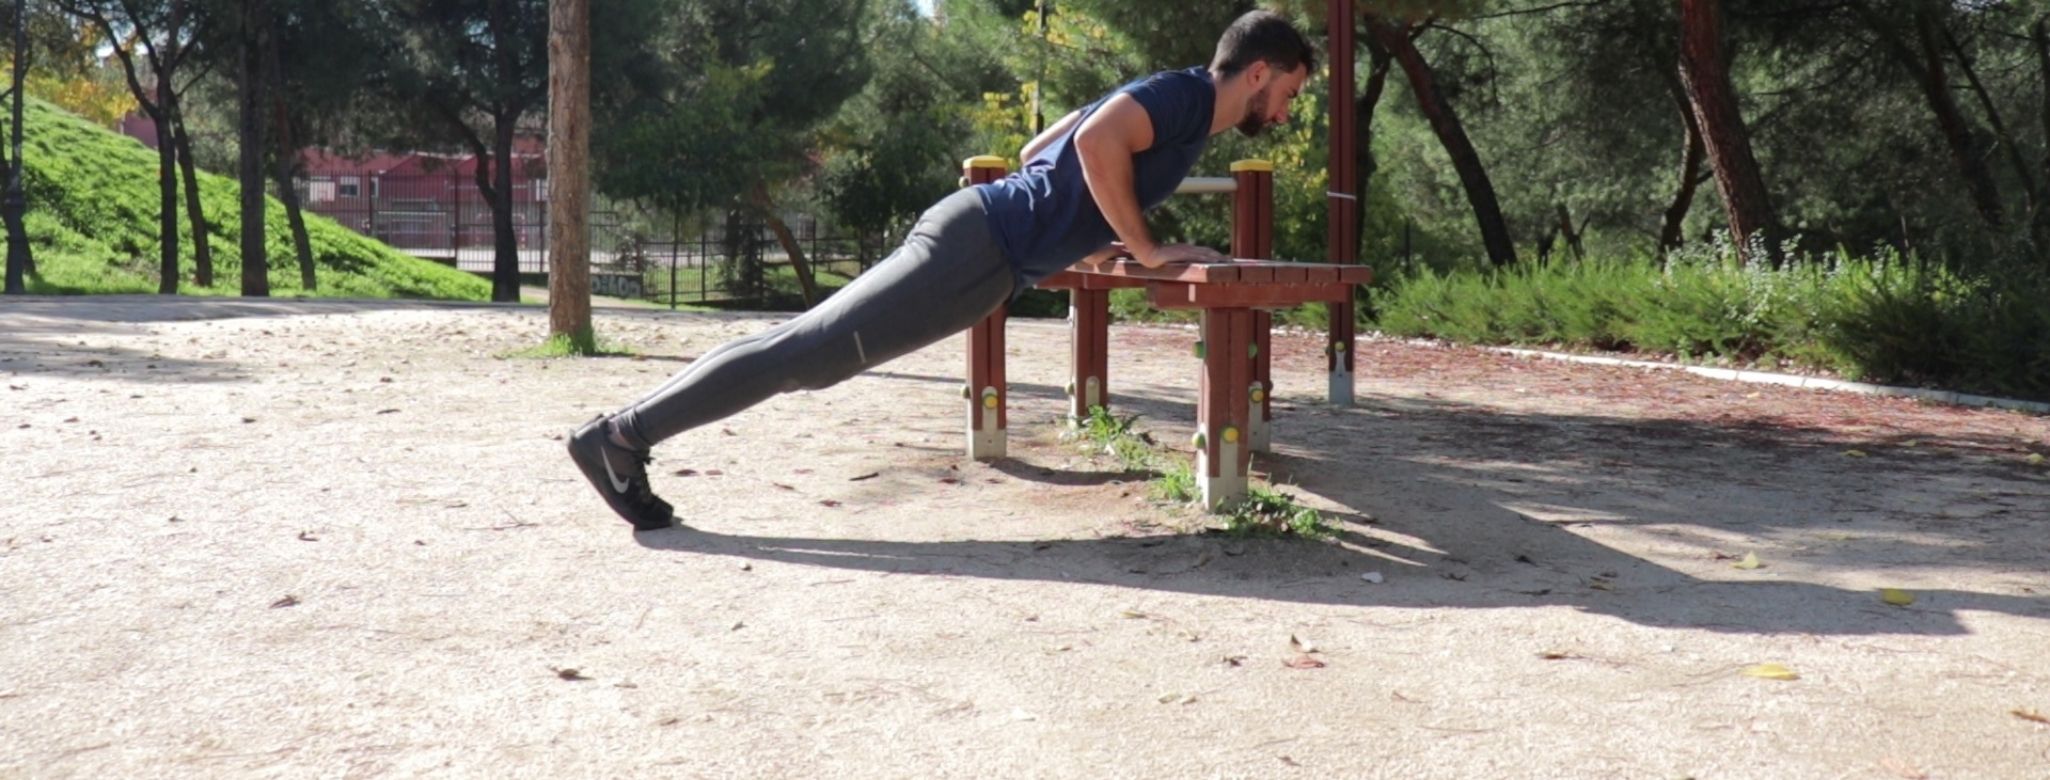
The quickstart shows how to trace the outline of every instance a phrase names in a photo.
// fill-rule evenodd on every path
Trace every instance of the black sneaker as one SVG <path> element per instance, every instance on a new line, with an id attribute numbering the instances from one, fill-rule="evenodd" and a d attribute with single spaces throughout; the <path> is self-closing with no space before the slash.
<path id="1" fill-rule="evenodd" d="M 570 456 L 612 509 L 639 531 L 667 528 L 674 526 L 672 506 L 653 494 L 645 467 L 652 459 L 647 450 L 635 450 L 615 444 L 608 435 L 606 417 L 600 416 L 576 430 L 568 439 Z"/>

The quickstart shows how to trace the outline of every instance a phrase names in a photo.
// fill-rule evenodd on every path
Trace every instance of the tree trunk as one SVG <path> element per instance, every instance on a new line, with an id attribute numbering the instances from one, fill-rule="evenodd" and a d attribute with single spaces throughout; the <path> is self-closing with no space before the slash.
<path id="1" fill-rule="evenodd" d="M 2050 133 L 2050 17 L 2039 17 L 2032 27 L 2031 36 L 2037 56 L 2040 82 L 2043 90 L 2041 101 L 2042 107 L 2042 121 L 2046 135 Z M 2050 233 L 2050 204 L 2039 208 L 2033 216 L 2035 222 L 2033 226 L 2039 234 Z M 2046 153 L 2043 163 L 2046 186 L 2050 186 L 2050 153 Z M 2045 258 L 2050 258 L 2050 253 L 2045 253 Z"/>
<path id="2" fill-rule="evenodd" d="M 550 0 L 549 68 L 548 214 L 550 338 L 565 338 L 580 351 L 595 351 L 591 317 L 588 207 L 589 189 L 590 72 L 589 0 Z"/>
<path id="3" fill-rule="evenodd" d="M 279 197 L 285 208 L 300 272 L 302 289 L 309 293 L 317 290 L 317 276 L 308 232 L 294 182 L 296 170 L 292 157 L 281 154 L 274 163 L 273 172 L 274 180 L 280 191 Z"/>
<path id="4" fill-rule="evenodd" d="M 495 118 L 493 151 L 492 184 L 486 195 L 492 210 L 492 228 L 494 253 L 493 300 L 497 302 L 520 302 L 518 242 L 513 219 L 513 147 L 517 115 L 506 115 Z"/>
<path id="5" fill-rule="evenodd" d="M 793 233 L 776 212 L 765 185 L 757 182 L 748 194 L 750 205 L 774 234 L 790 260 L 799 282 L 805 306 L 808 310 L 817 303 L 819 299 L 814 276 L 801 247 Z"/>
<path id="6" fill-rule="evenodd" d="M 1584 246 L 1582 240 L 1584 225 L 1576 229 L 1567 204 L 1559 203 L 1555 205 L 1559 231 L 1573 255 L 1575 261 L 1584 260 Z"/>
<path id="7" fill-rule="evenodd" d="M 179 289 L 179 259 L 177 155 L 172 132 L 172 118 L 168 110 L 160 110 L 157 115 L 156 140 L 158 145 L 160 210 L 159 217 L 160 252 L 160 294 L 176 294 Z M 172 99 L 170 73 L 158 73 L 158 106 L 169 106 Z"/>
<path id="8" fill-rule="evenodd" d="M 239 148 L 241 284 L 242 296 L 265 297 L 269 296 L 265 216 L 264 127 L 265 99 L 262 60 L 269 24 L 267 0 L 243 0 L 241 7 L 240 96 Z"/>
<path id="9" fill-rule="evenodd" d="M 1392 56 L 1371 34 L 1371 29 L 1364 39 L 1370 58 L 1370 72 L 1362 93 L 1355 103 L 1356 194 L 1359 199 L 1356 212 L 1364 219 L 1366 200 L 1372 178 L 1378 171 L 1378 159 L 1373 152 L 1374 124 L 1379 102 L 1382 98 L 1391 68 Z M 1364 224 L 1353 232 L 1354 258 L 1364 256 Z"/>
<path id="10" fill-rule="evenodd" d="M 24 222 L 25 207 L 23 135 L 24 82 L 27 65 L 26 23 L 16 24 L 13 42 L 10 144 L 4 200 L 0 200 L 0 221 L 4 221 L 7 234 L 5 293 L 20 294 L 25 292 L 25 275 L 35 273 L 32 252 Z M 17 0 L 16 15 L 20 19 L 25 13 L 24 4 Z"/>
<path id="11" fill-rule="evenodd" d="M 1769 196 L 1752 149 L 1733 85 L 1729 78 L 1723 40 L 1720 0 L 1680 0 L 1680 76 L 1700 127 L 1707 155 L 1711 162 L 1741 260 L 1752 262 L 1754 250 L 1762 248 L 1772 267 L 1780 267 L 1783 258 Z"/>
<path id="12" fill-rule="evenodd" d="M 1661 258 L 1681 246 L 1683 225 L 1701 179 L 1700 172 L 1706 153 L 1701 131 L 1685 90 L 1674 70 L 1665 70 L 1669 89 L 1676 102 L 1682 120 L 1684 137 L 1680 179 L 1673 199 L 1665 211 L 1658 246 L 1658 253 Z"/>
<path id="13" fill-rule="evenodd" d="M 1980 78 L 1964 47 L 1946 27 L 1941 30 L 1946 46 L 1958 60 L 1960 69 L 1986 113 L 1989 125 L 1998 144 L 2005 149 L 2010 164 L 2022 185 L 2027 198 L 2026 210 L 2032 213 L 2037 209 L 2040 193 L 2032 172 L 2024 159 L 2022 152 L 1989 91 Z"/>
<path id="14" fill-rule="evenodd" d="M 1454 108 L 1438 88 L 1433 71 L 1411 39 L 1411 25 L 1406 22 L 1392 22 L 1370 19 L 1369 26 L 1373 35 L 1403 69 L 1421 109 L 1454 165 L 1474 211 L 1484 244 L 1491 260 L 1497 267 L 1515 264 L 1516 251 L 1490 179 L 1478 154 L 1472 145 Z"/>
<path id="15" fill-rule="evenodd" d="M 281 54 L 278 46 L 269 46 L 265 50 L 266 73 L 269 88 L 272 92 L 273 119 L 276 141 L 274 148 L 274 175 L 287 216 L 301 278 L 302 291 L 309 293 L 317 290 L 317 276 L 306 224 L 294 181 L 299 157 L 294 138 L 286 93 Z"/>
<path id="16" fill-rule="evenodd" d="M 176 117 L 173 126 L 173 137 L 177 147 L 177 156 L 185 192 L 185 201 L 192 232 L 195 258 L 195 284 L 200 287 L 212 287 L 213 275 L 209 224 L 204 214 L 202 197 L 199 189 L 191 141 L 181 111 L 168 112 Z"/>
<path id="17" fill-rule="evenodd" d="M 1938 40 L 1937 21 L 1924 9 L 1915 11 L 1916 41 L 1919 51 L 1896 32 L 1888 20 L 1867 8 L 1860 7 L 1859 15 L 1892 54 L 1897 63 L 1916 80 L 1946 142 L 1952 159 L 1982 220 L 1990 226 L 1999 227 L 2005 222 L 1997 187 L 1985 163 L 1985 156 L 1978 138 L 1958 105 L 1952 92 Z"/>

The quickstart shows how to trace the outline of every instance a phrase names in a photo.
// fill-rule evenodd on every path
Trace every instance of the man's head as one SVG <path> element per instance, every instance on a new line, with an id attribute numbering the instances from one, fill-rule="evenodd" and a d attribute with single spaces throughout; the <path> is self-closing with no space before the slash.
<path id="1" fill-rule="evenodd" d="M 1228 81 L 1239 83 L 1246 99 L 1244 116 L 1237 123 L 1238 130 L 1249 136 L 1258 136 L 1266 127 L 1286 121 L 1289 104 L 1316 68 L 1316 52 L 1304 35 L 1285 18 L 1270 12 L 1255 10 L 1240 17 L 1221 35 L 1210 70 L 1221 85 Z"/>

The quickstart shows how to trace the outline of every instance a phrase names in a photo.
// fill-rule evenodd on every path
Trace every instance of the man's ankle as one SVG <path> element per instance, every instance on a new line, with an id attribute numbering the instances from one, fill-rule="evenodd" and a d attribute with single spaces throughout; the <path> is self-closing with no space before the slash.
<path id="1" fill-rule="evenodd" d="M 639 451 L 645 451 L 652 448 L 631 430 L 631 426 L 619 416 L 613 416 L 608 418 L 605 426 L 608 440 L 615 445 L 627 449 Z"/>

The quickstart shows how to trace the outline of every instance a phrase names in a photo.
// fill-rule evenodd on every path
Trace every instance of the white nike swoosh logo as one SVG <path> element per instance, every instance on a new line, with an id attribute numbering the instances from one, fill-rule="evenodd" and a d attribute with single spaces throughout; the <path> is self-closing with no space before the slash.
<path id="1" fill-rule="evenodd" d="M 608 477 L 614 490 L 620 493 L 628 492 L 629 488 L 628 483 L 617 476 L 610 465 L 609 457 L 601 452 L 601 461 L 604 465 Z"/>

